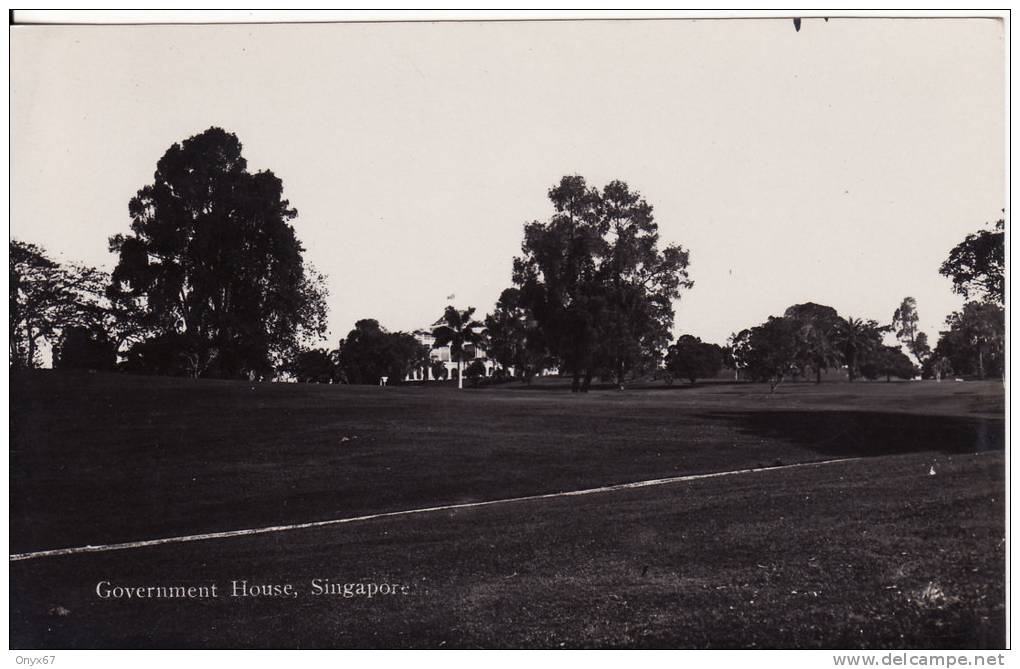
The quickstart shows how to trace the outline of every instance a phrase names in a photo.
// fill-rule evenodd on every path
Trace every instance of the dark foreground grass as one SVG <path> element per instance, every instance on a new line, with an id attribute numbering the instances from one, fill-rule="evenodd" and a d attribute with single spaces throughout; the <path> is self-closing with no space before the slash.
<path id="1" fill-rule="evenodd" d="M 284 647 L 720 647 L 923 648 L 1004 647 L 1005 639 L 1003 456 L 995 454 L 942 456 L 932 477 L 930 456 L 913 454 L 794 469 L 775 470 L 640 489 L 377 520 L 338 527 L 10 563 L 12 648 L 119 647 Z M 295 599 L 103 600 L 95 596 L 96 583 L 105 579 L 117 585 L 218 585 L 222 594 L 234 579 L 257 583 L 293 583 L 300 594 Z M 409 595 L 370 599 L 311 595 L 311 579 L 345 582 L 390 582 L 409 586 Z"/>
<path id="2" fill-rule="evenodd" d="M 547 493 L 653 478 L 849 456 L 879 456 L 897 453 L 957 454 L 1002 449 L 1004 438 L 1001 383 L 798 384 L 782 386 L 773 396 L 761 385 L 719 383 L 570 395 L 557 380 L 529 389 L 513 386 L 459 392 L 450 388 L 353 387 L 197 381 L 132 376 L 40 372 L 11 376 L 11 551 L 18 552 L 310 521 L 427 506 Z"/>
<path id="3" fill-rule="evenodd" d="M 856 456 L 864 460 L 806 468 L 774 470 L 647 488 L 382 519 L 340 526 L 132 550 L 17 561 L 10 564 L 11 647 L 759 647 L 1001 647 L 1004 643 L 1004 435 L 1001 383 L 793 384 L 770 395 L 761 386 L 723 383 L 570 395 L 554 380 L 529 389 L 512 386 L 460 392 L 453 389 L 301 386 L 40 372 L 11 377 L 11 552 L 18 552 L 303 522 L 420 507 L 556 492 L 645 479 Z M 202 600 L 103 600 L 94 591 L 98 581 L 137 586 L 218 584 L 223 598 Z M 408 586 L 410 595 L 371 600 L 310 595 L 314 578 L 345 582 L 394 582 Z M 231 580 L 295 585 L 301 595 L 289 600 L 229 598 Z"/>

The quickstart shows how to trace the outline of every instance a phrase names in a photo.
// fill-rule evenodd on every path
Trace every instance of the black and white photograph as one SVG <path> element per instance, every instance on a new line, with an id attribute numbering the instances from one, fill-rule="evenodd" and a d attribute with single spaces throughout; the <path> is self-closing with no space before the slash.
<path id="1" fill-rule="evenodd" d="M 811 666 L 1002 666 L 1010 645 L 1007 270 L 1009 223 L 1009 12 L 871 13 L 805 11 L 592 13 L 376 12 L 367 20 L 234 12 L 134 12 L 129 21 L 94 12 L 11 11 L 9 31 L 9 661 L 23 666 L 60 665 L 64 650 L 703 649 L 824 651 Z"/>

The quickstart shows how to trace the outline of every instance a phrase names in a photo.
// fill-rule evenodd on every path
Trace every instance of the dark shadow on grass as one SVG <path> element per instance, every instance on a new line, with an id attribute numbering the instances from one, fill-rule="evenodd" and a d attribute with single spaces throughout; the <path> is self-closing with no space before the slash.
<path id="1" fill-rule="evenodd" d="M 732 422 L 741 432 L 763 438 L 787 440 L 829 457 L 864 457 L 922 452 L 937 452 L 960 454 L 1003 450 L 1005 442 L 1004 420 L 975 417 L 931 416 L 897 413 L 850 411 L 813 411 L 715 412 L 701 415 L 708 420 Z"/>

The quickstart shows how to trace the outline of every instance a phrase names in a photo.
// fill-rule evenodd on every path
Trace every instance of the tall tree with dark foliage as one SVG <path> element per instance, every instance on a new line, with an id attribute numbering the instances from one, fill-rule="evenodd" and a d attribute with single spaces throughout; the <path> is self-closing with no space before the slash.
<path id="1" fill-rule="evenodd" d="M 336 355 L 323 348 L 317 348 L 299 351 L 292 361 L 289 361 L 285 366 L 285 371 L 291 374 L 298 383 L 330 383 L 335 381 L 337 377 Z"/>
<path id="2" fill-rule="evenodd" d="M 772 393 L 788 376 L 800 371 L 797 364 L 800 353 L 799 339 L 800 326 L 794 319 L 783 317 L 770 317 L 766 322 L 747 331 L 746 342 L 742 343 L 740 355 L 744 367 L 751 380 L 759 382 L 768 382 Z"/>
<path id="3" fill-rule="evenodd" d="M 109 248 L 119 256 L 112 278 L 111 299 L 134 301 L 152 322 L 167 359 L 165 373 L 173 373 L 182 359 L 187 375 L 235 378 L 267 378 L 305 339 L 325 333 L 325 289 L 322 279 L 302 262 L 303 249 L 290 222 L 298 215 L 283 196 L 282 182 L 271 171 L 248 172 L 238 137 L 219 128 L 212 128 L 170 147 L 157 164 L 153 182 L 139 190 L 129 204 L 131 234 L 112 236 Z"/>
<path id="4" fill-rule="evenodd" d="M 400 383 L 412 369 L 427 363 L 429 352 L 427 347 L 417 342 L 413 335 L 402 332 L 389 332 L 374 319 L 361 319 L 340 343 L 334 357 L 337 363 L 338 380 L 349 384 L 378 384 L 382 376 L 388 377 L 388 383 Z"/>
<path id="5" fill-rule="evenodd" d="M 537 373 L 550 362 L 541 332 L 533 316 L 528 309 L 522 306 L 520 290 L 516 288 L 507 288 L 501 294 L 492 313 L 486 316 L 485 321 L 488 354 L 505 369 L 512 367 L 516 376 L 527 383 Z"/>
<path id="6" fill-rule="evenodd" d="M 665 362 L 666 371 L 673 377 L 686 378 L 692 385 L 698 378 L 715 378 L 723 367 L 723 349 L 717 345 L 704 342 L 692 335 L 681 335 L 675 343 L 669 347 Z"/>
<path id="7" fill-rule="evenodd" d="M 659 248 L 658 226 L 649 203 L 622 181 L 613 181 L 601 190 L 589 187 L 583 176 L 565 176 L 548 194 L 555 210 L 548 222 L 533 221 L 525 226 L 522 255 L 514 260 L 514 283 L 520 288 L 522 302 L 534 315 L 552 354 L 560 360 L 563 370 L 572 375 L 572 391 L 586 391 L 596 373 L 613 376 L 621 388 L 628 373 L 655 365 L 668 343 L 674 315 L 673 301 L 679 298 L 681 291 L 693 285 L 688 276 L 689 253 L 677 244 Z"/>
<path id="8" fill-rule="evenodd" d="M 946 320 L 949 330 L 942 332 L 935 352 L 938 357 L 948 359 L 955 374 L 973 376 L 983 379 L 991 375 L 1002 377 L 1005 369 L 1005 309 L 994 302 L 967 302 L 960 311 L 951 313 Z"/>

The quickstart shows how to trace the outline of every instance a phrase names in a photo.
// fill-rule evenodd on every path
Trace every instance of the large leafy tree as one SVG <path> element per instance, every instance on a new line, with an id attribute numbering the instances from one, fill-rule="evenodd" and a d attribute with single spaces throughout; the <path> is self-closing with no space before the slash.
<path id="1" fill-rule="evenodd" d="M 607 317 L 603 322 L 601 348 L 602 355 L 618 386 L 622 387 L 627 372 L 652 368 L 669 343 L 674 316 L 673 301 L 679 298 L 682 290 L 694 286 L 687 273 L 689 253 L 677 245 L 668 245 L 660 250 L 658 228 L 653 216 L 652 206 L 622 181 L 613 181 L 604 187 L 599 197 L 599 211 L 608 244 L 608 255 L 602 262 L 601 280 L 606 287 Z"/>
<path id="2" fill-rule="evenodd" d="M 522 304 L 533 313 L 552 353 L 560 359 L 563 370 L 573 374 L 573 391 L 579 390 L 581 373 L 594 368 L 596 347 L 598 340 L 596 328 L 605 301 L 597 277 L 597 258 L 605 255 L 606 244 L 595 223 L 597 216 L 597 198 L 581 176 L 563 177 L 558 185 L 549 190 L 548 195 L 554 206 L 554 213 L 547 223 L 534 221 L 525 225 L 521 256 L 514 259 L 513 280 L 520 287 Z"/>
<path id="3" fill-rule="evenodd" d="M 682 335 L 669 348 L 666 356 L 665 367 L 670 377 L 685 378 L 693 384 L 699 378 L 713 378 L 719 373 L 723 365 L 723 349 L 717 345 L 704 342 L 699 338 L 691 335 Z"/>
<path id="4" fill-rule="evenodd" d="M 43 249 L 35 245 L 11 239 L 9 247 L 9 362 L 13 368 L 34 368 L 40 366 L 40 348 L 43 344 L 56 345 L 64 329 L 74 327 L 101 335 L 108 310 L 104 306 L 103 292 L 108 278 L 102 271 L 84 265 L 59 263 L 49 257 Z"/>
<path id="5" fill-rule="evenodd" d="M 464 362 L 471 360 L 477 347 L 481 346 L 484 340 L 484 324 L 474 319 L 475 308 L 471 307 L 462 311 L 449 304 L 445 309 L 442 319 L 442 324 L 433 329 L 432 333 L 435 338 L 433 348 L 450 347 L 451 356 L 458 364 L 458 388 L 463 389 Z"/>
<path id="6" fill-rule="evenodd" d="M 961 310 L 948 315 L 946 323 L 950 328 L 942 333 L 935 352 L 936 357 L 948 359 L 954 372 L 961 375 L 972 375 L 983 379 L 990 375 L 1000 376 L 1004 373 L 1005 321 L 1005 312 L 1002 306 L 987 302 L 967 302 Z"/>
<path id="7" fill-rule="evenodd" d="M 399 383 L 416 369 L 419 369 L 430 363 L 430 349 L 416 339 L 414 335 L 406 332 L 390 333 L 388 344 L 389 359 L 388 376 L 393 380 Z"/>
<path id="8" fill-rule="evenodd" d="M 839 366 L 843 360 L 843 354 L 839 345 L 839 331 L 841 320 L 835 308 L 809 302 L 788 307 L 783 316 L 791 320 L 797 325 L 798 357 L 798 365 L 801 370 L 813 370 L 817 384 L 821 382 L 822 373 L 831 368 Z"/>
<path id="9" fill-rule="evenodd" d="M 572 390 L 587 390 L 595 373 L 609 373 L 622 386 L 627 373 L 649 366 L 660 357 L 668 342 L 674 314 L 673 303 L 684 289 L 692 286 L 687 273 L 689 253 L 677 244 L 659 248 L 658 228 L 650 205 L 624 182 L 613 181 L 601 190 L 589 187 L 582 176 L 564 176 L 548 193 L 555 211 L 547 222 L 534 221 L 525 226 L 522 255 L 514 260 L 514 282 L 520 288 L 522 302 L 534 315 L 549 348 L 573 378 Z"/>
<path id="10" fill-rule="evenodd" d="M 995 223 L 994 230 L 982 230 L 969 235 L 951 250 L 948 258 L 941 266 L 939 272 L 952 279 L 954 291 L 970 299 L 978 298 L 1002 304 L 1005 298 L 1005 284 L 1004 271 L 1005 265 L 1004 250 L 1005 222 L 1002 218 Z"/>
<path id="11" fill-rule="evenodd" d="M 111 299 L 135 303 L 157 331 L 157 338 L 187 364 L 187 372 L 194 376 L 267 377 L 285 360 L 291 358 L 303 340 L 321 336 L 325 330 L 324 281 L 302 262 L 303 249 L 290 222 L 298 215 L 283 196 L 282 182 L 271 171 L 248 172 L 238 137 L 217 127 L 171 146 L 157 164 L 153 182 L 143 187 L 130 202 L 131 234 L 111 237 L 110 248 L 119 258 L 112 276 Z"/>
<path id="12" fill-rule="evenodd" d="M 799 337 L 801 325 L 791 318 L 781 317 L 770 317 L 766 322 L 747 331 L 747 335 L 737 335 L 741 340 L 740 351 L 741 363 L 752 381 L 769 383 L 771 393 L 788 376 L 799 371 L 798 362 L 800 355 Z"/>
<path id="13" fill-rule="evenodd" d="M 528 383 L 532 376 L 548 363 L 548 356 L 541 332 L 532 314 L 522 304 L 520 289 L 507 287 L 501 294 L 492 313 L 485 317 L 485 330 L 487 337 L 487 353 L 505 369 L 512 367 L 516 376 Z"/>
<path id="14" fill-rule="evenodd" d="M 336 356 L 324 348 L 313 348 L 299 351 L 294 358 L 286 363 L 285 369 L 298 383 L 331 383 L 337 379 L 337 371 Z"/>
<path id="15" fill-rule="evenodd" d="M 410 334 L 402 332 L 389 332 L 374 319 L 363 319 L 358 321 L 345 339 L 341 340 L 334 356 L 336 360 L 339 380 L 353 384 L 378 384 L 381 377 L 386 376 L 393 383 L 398 383 L 405 378 L 412 369 L 425 363 L 428 358 L 428 348 L 421 344 Z"/>

